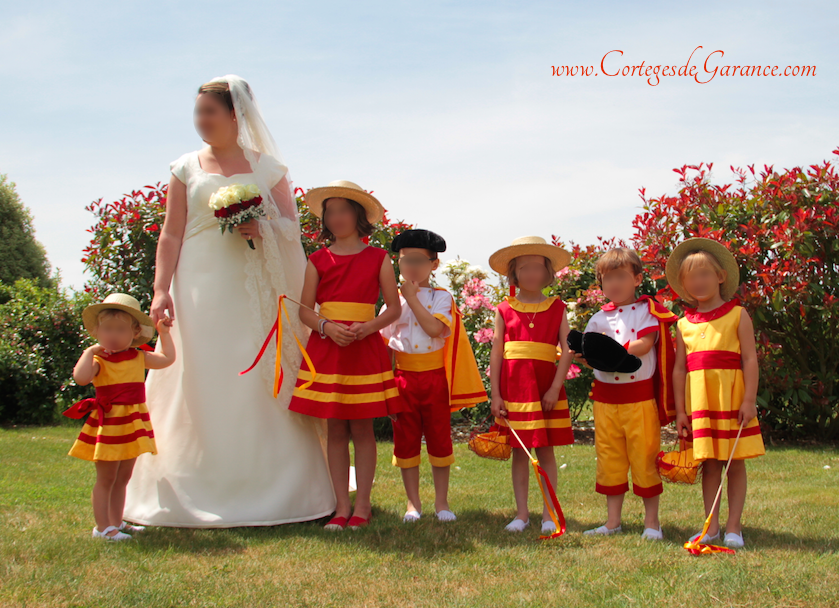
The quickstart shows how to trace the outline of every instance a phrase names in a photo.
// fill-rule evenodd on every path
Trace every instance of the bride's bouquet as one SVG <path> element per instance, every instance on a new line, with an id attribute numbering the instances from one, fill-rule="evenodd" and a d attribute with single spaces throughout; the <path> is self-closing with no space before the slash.
<path id="1" fill-rule="evenodd" d="M 218 220 L 222 234 L 227 230 L 232 233 L 234 227 L 265 215 L 265 212 L 262 205 L 263 201 L 259 188 L 254 184 L 245 185 L 233 184 L 222 188 L 210 196 L 209 205 L 214 211 L 214 215 Z M 252 239 L 248 239 L 248 244 L 251 249 L 255 249 Z"/>

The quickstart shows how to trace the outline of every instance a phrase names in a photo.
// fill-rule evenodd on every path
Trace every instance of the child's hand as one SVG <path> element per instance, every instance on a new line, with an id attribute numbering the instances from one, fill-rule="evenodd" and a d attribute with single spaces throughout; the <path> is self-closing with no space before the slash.
<path id="1" fill-rule="evenodd" d="M 756 406 L 754 402 L 746 402 L 744 401 L 739 408 L 738 417 L 738 425 L 745 425 L 751 422 L 757 415 Z"/>
<path id="2" fill-rule="evenodd" d="M 574 360 L 579 363 L 590 369 L 594 369 L 587 363 L 587 361 L 582 354 L 576 353 L 575 351 L 571 351 L 574 356 Z"/>
<path id="3" fill-rule="evenodd" d="M 347 327 L 341 324 L 332 322 L 329 322 L 324 325 L 323 332 L 328 336 L 338 345 L 344 347 L 355 341 L 356 337 Z"/>
<path id="4" fill-rule="evenodd" d="M 493 396 L 491 403 L 491 412 L 494 417 L 506 417 L 508 412 L 505 408 L 504 400 L 499 396 Z"/>
<path id="5" fill-rule="evenodd" d="M 556 404 L 559 399 L 560 389 L 551 386 L 542 397 L 541 403 L 543 411 L 547 412 L 553 410 Z"/>
<path id="6" fill-rule="evenodd" d="M 692 430 L 691 422 L 687 414 L 683 413 L 677 413 L 676 420 L 676 427 L 677 435 L 681 438 L 687 438 L 690 434 Z"/>
<path id="7" fill-rule="evenodd" d="M 170 329 L 173 324 L 172 318 L 165 316 L 157 321 L 156 327 L 158 334 L 164 335 L 170 333 Z"/>
<path id="8" fill-rule="evenodd" d="M 355 322 L 350 325 L 348 329 L 355 335 L 355 339 L 362 340 L 367 337 L 373 333 L 373 331 L 368 323 L 363 323 Z"/>
<path id="9" fill-rule="evenodd" d="M 406 300 L 416 297 L 419 291 L 419 284 L 413 281 L 409 281 L 405 280 L 400 287 L 401 293 Z"/>
<path id="10" fill-rule="evenodd" d="M 87 350 L 91 352 L 92 355 L 96 355 L 109 354 L 109 351 L 102 345 L 97 343 L 97 344 L 90 346 Z"/>

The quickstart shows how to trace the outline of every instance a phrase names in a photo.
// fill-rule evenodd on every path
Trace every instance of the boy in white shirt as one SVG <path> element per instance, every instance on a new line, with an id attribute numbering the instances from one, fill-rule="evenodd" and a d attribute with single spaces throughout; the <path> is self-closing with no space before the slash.
<path id="1" fill-rule="evenodd" d="M 643 264 L 635 251 L 617 247 L 605 253 L 597 262 L 596 275 L 604 294 L 610 301 L 590 319 L 585 331 L 605 334 L 624 346 L 629 353 L 641 359 L 641 367 L 637 371 L 626 373 L 594 370 L 595 380 L 590 395 L 594 401 L 595 443 L 597 461 L 596 492 L 606 495 L 608 515 L 606 524 L 584 533 L 606 535 L 621 532 L 621 514 L 624 496 L 628 490 L 627 473 L 631 469 L 633 493 L 643 498 L 645 509 L 645 529 L 641 537 L 658 541 L 663 538 L 659 521 L 659 497 L 663 489 L 656 462 L 660 449 L 660 426 L 674 419 L 674 403 L 671 383 L 674 352 L 668 328 L 678 317 L 653 299 L 646 296 L 639 298 L 635 294 L 643 279 Z"/>
<path id="2" fill-rule="evenodd" d="M 381 330 L 381 334 L 394 354 L 396 369 L 394 374 L 398 388 L 408 408 L 394 420 L 394 465 L 400 467 L 408 500 L 403 522 L 418 521 L 422 512 L 419 490 L 419 470 L 421 446 L 424 435 L 435 487 L 435 510 L 438 520 L 446 522 L 457 520 L 448 503 L 449 467 L 454 461 L 451 433 L 451 412 L 487 400 L 479 372 L 457 309 L 451 295 L 446 290 L 430 286 L 430 277 L 439 264 L 438 253 L 445 251 L 446 245 L 441 236 L 426 230 L 406 230 L 396 237 L 391 246 L 392 251 L 399 253 L 399 268 L 403 278 L 400 291 L 402 314 L 397 321 Z"/>

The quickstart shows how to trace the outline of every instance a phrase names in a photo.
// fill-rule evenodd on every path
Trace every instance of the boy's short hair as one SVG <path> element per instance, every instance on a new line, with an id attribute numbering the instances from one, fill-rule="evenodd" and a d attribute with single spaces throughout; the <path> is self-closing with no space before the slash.
<path id="1" fill-rule="evenodd" d="M 556 280 L 556 274 L 553 268 L 553 264 L 549 258 L 543 256 L 546 270 L 546 281 L 542 287 L 543 289 L 553 284 Z M 518 258 L 514 258 L 509 261 L 507 271 L 507 279 L 509 284 L 518 288 L 518 278 L 516 274 L 516 262 Z"/>
<path id="2" fill-rule="evenodd" d="M 618 269 L 622 267 L 627 266 L 631 269 L 633 276 L 643 273 L 643 264 L 638 254 L 633 250 L 627 248 L 619 247 L 610 250 L 603 254 L 598 260 L 595 266 L 595 271 L 597 283 L 602 285 L 603 276 L 610 271 Z"/>

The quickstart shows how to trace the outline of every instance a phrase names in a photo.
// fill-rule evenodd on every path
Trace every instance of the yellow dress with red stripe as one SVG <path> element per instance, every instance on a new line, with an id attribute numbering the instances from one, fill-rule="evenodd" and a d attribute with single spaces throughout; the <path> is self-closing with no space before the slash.
<path id="1" fill-rule="evenodd" d="M 739 428 L 737 418 L 745 391 L 741 363 L 738 330 L 742 308 L 734 299 L 714 310 L 702 313 L 688 308 L 685 316 L 677 322 L 686 350 L 687 379 L 686 384 L 686 413 L 691 417 L 694 458 L 700 461 L 708 459 L 727 460 Z M 744 427 L 733 458 L 738 460 L 756 457 L 766 453 L 757 417 Z"/>
<path id="2" fill-rule="evenodd" d="M 549 411 L 542 411 L 541 398 L 552 384 L 556 374 L 556 360 L 559 332 L 566 308 L 565 303 L 556 297 L 551 297 L 538 304 L 524 303 L 509 295 L 497 308 L 504 322 L 504 345 L 505 349 L 500 381 L 500 390 L 508 414 L 506 420 L 496 419 L 499 425 L 509 424 L 517 433 L 526 446 L 531 448 L 572 444 L 574 440 L 571 426 L 565 387 L 561 390 L 555 407 Z"/>
<path id="3" fill-rule="evenodd" d="M 149 414 L 145 401 L 144 381 L 145 377 L 145 358 L 141 352 L 133 348 L 110 356 L 94 356 L 94 360 L 99 364 L 99 372 L 93 381 L 97 397 L 80 401 L 65 412 L 68 417 L 80 418 L 89 413 L 81 432 L 68 454 L 87 461 L 119 461 L 132 459 L 143 453 L 157 454 L 157 450 Z"/>
<path id="4" fill-rule="evenodd" d="M 403 411 L 404 405 L 395 381 L 387 349 L 378 332 L 342 347 L 329 338 L 321 338 L 317 332 L 312 332 L 306 347 L 315 371 L 314 376 L 305 359 L 301 367 L 289 410 L 319 418 L 364 419 L 385 416 Z M 335 255 L 327 247 L 314 252 L 309 259 L 318 272 L 319 280 L 316 297 L 322 315 L 334 322 L 349 326 L 354 322 L 366 322 L 375 318 L 375 306 L 380 294 L 379 273 L 387 252 L 377 247 L 368 247 L 354 255 Z"/>

